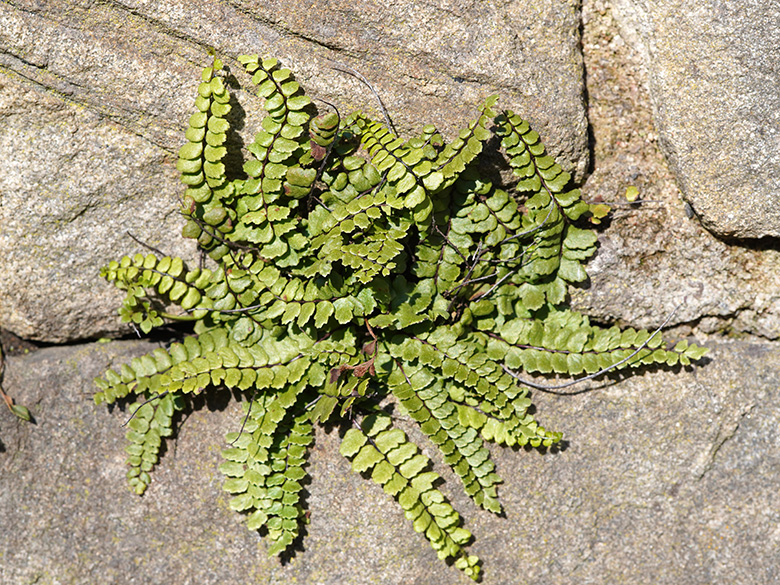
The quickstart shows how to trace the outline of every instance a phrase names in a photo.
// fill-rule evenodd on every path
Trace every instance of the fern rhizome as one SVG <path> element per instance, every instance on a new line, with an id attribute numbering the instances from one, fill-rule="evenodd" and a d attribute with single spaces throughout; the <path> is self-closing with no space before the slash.
<path id="1" fill-rule="evenodd" d="M 495 112 L 496 95 L 486 100 L 477 117 L 448 144 L 430 124 L 410 140 L 399 139 L 388 127 L 357 112 L 343 118 L 334 110 L 321 114 L 289 72 L 275 60 L 239 56 L 267 111 L 239 180 L 225 169 L 232 97 L 221 61 L 205 69 L 178 163 L 186 189 L 181 210 L 188 220 L 182 235 L 195 239 L 210 258 L 207 267 L 187 268 L 180 258 L 139 254 L 109 263 L 101 274 L 127 293 L 120 315 L 146 333 L 171 316 L 193 320 L 195 334 L 104 374 L 94 401 L 112 403 L 133 393 L 137 398 L 127 434 L 130 487 L 140 495 L 147 488 L 163 437 L 172 435 L 173 417 L 188 395 L 224 387 L 243 394 L 243 414 L 227 437 L 221 467 L 232 509 L 246 513 L 248 528 L 266 532 L 272 554 L 283 552 L 295 540 L 306 517 L 300 494 L 307 480 L 306 453 L 314 440 L 313 425 L 327 423 L 341 428 L 341 451 L 353 467 L 395 498 L 416 531 L 424 535 L 441 559 L 449 559 L 470 578 L 479 578 L 479 560 L 464 549 L 472 537 L 437 486 L 440 481 L 427 458 L 394 423 L 394 407 L 416 422 L 479 506 L 498 514 L 498 475 L 484 442 L 545 448 L 560 442 L 561 434 L 541 427 L 530 413 L 529 386 L 518 372 L 592 377 L 608 370 L 655 363 L 687 365 L 706 351 L 684 341 L 666 349 L 659 332 L 599 327 L 565 306 L 568 285 L 587 279 L 582 263 L 595 252 L 597 238 L 586 222 L 592 211 L 526 122 L 510 111 Z M 496 136 L 518 180 L 510 192 L 493 185 L 478 172 L 478 158 L 491 137 Z M 173 303 L 182 309 L 176 316 L 164 312 Z"/>

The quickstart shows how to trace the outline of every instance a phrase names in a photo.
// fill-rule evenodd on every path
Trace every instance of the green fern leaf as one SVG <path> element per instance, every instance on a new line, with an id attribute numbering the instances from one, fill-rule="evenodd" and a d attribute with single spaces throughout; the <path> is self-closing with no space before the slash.
<path id="1" fill-rule="evenodd" d="M 470 533 L 459 526 L 460 518 L 456 511 L 447 503 L 443 495 L 432 485 L 439 479 L 435 473 L 425 471 L 431 464 L 406 437 L 402 431 L 391 427 L 390 417 L 382 414 L 376 414 L 365 418 L 359 429 L 353 428 L 347 431 L 342 442 L 341 453 L 351 460 L 353 470 L 361 473 L 371 471 L 371 479 L 395 497 L 416 531 L 424 534 L 441 559 L 453 558 L 457 566 L 475 581 L 479 576 L 478 559 L 465 553 L 462 547 L 471 537 Z"/>

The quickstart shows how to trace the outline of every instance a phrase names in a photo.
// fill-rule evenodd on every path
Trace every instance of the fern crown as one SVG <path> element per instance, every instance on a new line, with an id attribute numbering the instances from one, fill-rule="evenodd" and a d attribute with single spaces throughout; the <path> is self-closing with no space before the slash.
<path id="1" fill-rule="evenodd" d="M 371 479 L 398 502 L 415 531 L 423 534 L 440 556 L 477 580 L 480 561 L 465 550 L 471 536 L 437 486 L 440 482 L 428 459 L 394 422 L 398 410 L 415 422 L 460 479 L 463 489 L 479 506 L 496 514 L 501 511 L 497 490 L 500 478 L 484 442 L 544 448 L 558 444 L 562 434 L 545 429 L 532 417 L 528 386 L 520 381 L 520 374 L 583 376 L 650 363 L 687 365 L 705 351 L 684 341 L 669 349 L 658 333 L 598 327 L 566 307 L 567 287 L 588 278 L 582 263 L 596 251 L 597 238 L 587 219 L 600 215 L 570 184 L 570 176 L 547 154 L 538 134 L 512 111 L 496 111 L 497 96 L 486 99 L 477 116 L 449 143 L 430 125 L 407 141 L 358 111 L 342 119 L 335 110 L 320 114 L 286 67 L 255 55 L 238 58 L 264 102 L 265 118 L 248 151 L 241 179 L 226 171 L 234 99 L 227 87 L 228 73 L 217 58 L 204 72 L 177 166 L 186 187 L 181 209 L 187 220 L 182 235 L 195 239 L 210 259 L 206 267 L 189 268 L 178 258 L 139 254 L 108 263 L 101 275 L 127 293 L 119 315 L 146 333 L 169 318 L 193 320 L 195 335 L 139 358 L 98 378 L 97 404 L 136 395 L 128 432 L 128 483 L 138 495 L 148 487 L 163 438 L 172 434 L 176 414 L 190 395 L 223 386 L 243 394 L 243 414 L 227 437 L 221 467 L 232 509 L 246 514 L 248 528 L 266 533 L 272 555 L 289 549 L 306 519 L 300 495 L 308 479 L 306 457 L 317 422 L 342 426 L 341 452 L 356 471 Z M 510 191 L 497 187 L 480 175 L 478 158 L 495 136 L 518 181 Z M 177 315 L 165 312 L 172 303 L 182 309 Z"/>

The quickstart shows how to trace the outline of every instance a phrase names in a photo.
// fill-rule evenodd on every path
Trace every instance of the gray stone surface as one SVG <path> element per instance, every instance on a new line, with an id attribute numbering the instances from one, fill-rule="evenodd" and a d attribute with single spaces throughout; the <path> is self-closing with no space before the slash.
<path id="1" fill-rule="evenodd" d="M 540 421 L 565 433 L 568 443 L 563 451 L 542 455 L 534 451 L 492 449 L 504 482 L 500 490 L 507 517 L 499 518 L 476 509 L 463 494 L 454 475 L 438 467 L 448 482 L 445 488 L 476 538 L 470 549 L 484 560 L 485 585 L 512 583 L 645 583 L 677 585 L 732 583 L 764 585 L 778 580 L 780 449 L 777 426 L 780 416 L 780 354 L 774 344 L 712 343 L 711 362 L 691 370 L 648 372 L 617 384 L 596 383 L 587 392 L 570 396 L 535 395 Z M 49 348 L 9 360 L 3 387 L 34 413 L 36 425 L 22 423 L 0 408 L 0 582 L 49 584 L 282 583 L 466 584 L 469 580 L 441 562 L 382 491 L 354 474 L 338 453 L 337 434 L 319 432 L 310 460 L 309 508 L 312 516 L 302 550 L 286 565 L 266 556 L 264 540 L 241 525 L 241 517 L 228 509 L 217 468 L 223 433 L 240 425 L 239 405 L 220 398 L 188 416 L 153 476 L 153 482 L 144 497 L 136 497 L 124 487 L 123 428 L 128 413 L 92 405 L 92 378 L 108 366 L 150 350 L 146 341 Z"/>
<path id="2" fill-rule="evenodd" d="M 372 81 L 402 134 L 407 135 L 432 121 L 449 137 L 472 118 L 480 102 L 490 94 L 501 93 L 503 105 L 527 116 L 565 165 L 582 178 L 588 165 L 587 124 L 582 99 L 582 59 L 579 50 L 579 14 L 577 1 L 475 3 L 361 2 L 359 6 L 345 0 L 315 3 L 295 1 L 185 2 L 135 1 L 99 2 L 53 1 L 0 3 L 0 271 L 0 325 L 23 337 L 52 343 L 94 337 L 120 330 L 114 313 L 120 296 L 97 277 L 98 268 L 114 257 L 143 250 L 125 235 L 129 231 L 154 247 L 192 259 L 194 251 L 179 239 L 181 221 L 176 211 L 179 188 L 174 163 L 194 97 L 200 68 L 208 62 L 207 47 L 212 46 L 239 70 L 230 57 L 251 52 L 276 55 L 294 70 L 310 94 L 337 104 L 343 113 L 359 108 L 379 116 L 374 96 L 358 79 L 332 69 L 333 61 L 352 67 Z M 258 104 L 243 92 L 239 97 L 246 109 L 245 139 L 250 139 L 258 120 L 251 115 Z"/>
<path id="3" fill-rule="evenodd" d="M 194 244 L 180 237 L 182 221 L 177 211 L 178 181 L 173 170 L 171 154 L 87 108 L 73 106 L 9 77 L 0 76 L 0 229 L 0 267 L 4 276 L 0 284 L 0 325 L 22 337 L 47 342 L 64 342 L 121 330 L 116 312 L 123 295 L 99 277 L 100 267 L 126 253 L 147 252 L 128 233 L 161 250 L 193 260 L 196 256 Z"/>
<path id="4" fill-rule="evenodd" d="M 613 218 L 601 233 L 599 254 L 589 263 L 590 287 L 574 291 L 575 307 L 605 322 L 616 322 L 644 327 L 656 327 L 681 303 L 670 324 L 682 326 L 680 333 L 687 334 L 694 327 L 701 332 L 757 335 L 772 339 L 780 338 L 780 253 L 771 243 L 761 246 L 728 245 L 704 229 L 696 217 L 687 217 L 682 193 L 663 155 L 655 125 L 647 71 L 640 56 L 623 37 L 610 1 L 588 0 L 583 5 L 583 50 L 587 75 L 589 117 L 593 138 L 594 169 L 582 190 L 591 201 L 603 201 L 613 206 Z M 641 203 L 630 206 L 623 195 L 630 184 L 638 187 Z"/>
<path id="5" fill-rule="evenodd" d="M 719 236 L 739 238 L 779 237 L 780 230 L 780 124 L 780 3 L 761 0 L 687 2 L 683 0 L 616 0 L 614 14 L 621 24 L 623 35 L 639 52 L 649 73 L 648 79 L 661 144 L 685 196 L 706 227 Z"/>

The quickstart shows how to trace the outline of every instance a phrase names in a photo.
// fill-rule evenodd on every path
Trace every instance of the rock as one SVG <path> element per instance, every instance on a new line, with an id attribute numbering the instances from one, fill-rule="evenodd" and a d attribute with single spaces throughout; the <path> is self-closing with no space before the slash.
<path id="1" fill-rule="evenodd" d="M 780 50 L 780 7 L 777 3 L 760 1 L 691 3 L 680 0 L 616 0 L 614 14 L 621 26 L 622 35 L 640 54 L 646 67 L 660 142 L 685 197 L 705 226 L 716 235 L 727 238 L 780 237 L 780 201 L 776 195 L 780 170 Z"/>
<path id="2" fill-rule="evenodd" d="M 291 582 L 330 584 L 371 582 L 444 584 L 469 581 L 439 560 L 421 536 L 415 534 L 399 509 L 381 489 L 353 473 L 338 452 L 337 431 L 319 432 L 307 466 L 313 478 L 307 489 L 311 521 L 301 549 L 286 565 L 266 556 L 266 541 L 246 529 L 241 516 L 228 509 L 218 465 L 225 432 L 240 427 L 240 406 L 219 393 L 185 418 L 153 476 L 153 483 L 142 498 L 125 488 L 124 428 L 129 413 L 92 404 L 93 377 L 154 347 L 152 343 L 135 341 L 48 348 L 8 359 L 3 388 L 33 412 L 36 424 L 23 423 L 0 408 L 0 511 L 4 536 L 0 544 L 2 582 L 133 583 L 186 583 Z M 554 453 L 492 448 L 499 472 L 506 482 L 499 489 L 507 517 L 498 517 L 477 509 L 464 494 L 456 477 L 433 455 L 446 482 L 444 488 L 476 537 L 469 549 L 483 559 L 485 585 L 504 583 L 511 574 L 528 583 L 641 583 L 688 585 L 721 582 L 762 585 L 773 582 L 772 562 L 780 541 L 775 501 L 780 472 L 775 426 L 779 416 L 780 353 L 773 343 L 713 343 L 709 361 L 693 369 L 644 372 L 619 383 L 599 382 L 570 397 L 536 393 L 539 421 L 565 434 L 566 448 Z M 436 453 L 430 444 L 422 442 L 428 453 Z"/>
<path id="3" fill-rule="evenodd" d="M 179 255 L 196 262 L 195 244 L 180 237 L 183 222 L 177 211 L 178 182 L 170 153 L 86 108 L 76 108 L 12 78 L 0 78 L 0 110 L 4 119 L 0 127 L 0 141 L 2 205 L 0 209 L 0 267 L 4 276 L 0 283 L 0 325 L 24 338 L 54 343 L 130 330 L 120 324 L 116 313 L 123 295 L 99 277 L 100 267 L 128 253 L 149 252 L 130 238 L 130 234 L 167 254 Z"/>
<path id="4" fill-rule="evenodd" d="M 601 234 L 599 251 L 586 267 L 591 280 L 586 288 L 573 290 L 574 307 L 603 322 L 616 322 L 637 327 L 655 328 L 674 312 L 670 325 L 681 325 L 680 335 L 687 335 L 693 326 L 698 332 L 758 335 L 770 339 L 780 338 L 780 253 L 770 245 L 743 246 L 729 245 L 703 228 L 697 218 L 687 216 L 683 196 L 659 146 L 647 76 L 641 57 L 622 36 L 610 2 L 590 0 L 583 4 L 583 50 L 586 68 L 589 115 L 594 142 L 594 169 L 583 188 L 586 198 L 612 205 L 612 218 Z M 631 204 L 624 197 L 628 186 L 638 187 L 639 202 Z"/>
<path id="5" fill-rule="evenodd" d="M 53 344 L 127 331 L 115 316 L 121 295 L 97 276 L 100 266 L 124 254 L 147 251 L 128 237 L 127 231 L 153 247 L 196 261 L 195 250 L 179 238 L 182 222 L 177 213 L 177 198 L 181 191 L 174 166 L 195 94 L 200 68 L 208 62 L 207 46 L 214 46 L 240 76 L 234 57 L 242 53 L 274 54 L 292 68 L 311 95 L 335 103 L 343 114 L 358 108 L 381 117 L 376 99 L 361 80 L 332 68 L 334 62 L 350 67 L 370 80 L 403 136 L 432 121 L 450 138 L 475 115 L 478 105 L 490 94 L 501 93 L 501 104 L 530 119 L 552 152 L 581 179 L 588 165 L 587 126 L 582 100 L 582 62 L 578 47 L 578 3 L 544 1 L 529 11 L 515 3 L 489 4 L 450 2 L 444 7 L 409 2 L 355 4 L 342 0 L 316 4 L 292 1 L 223 3 L 209 0 L 179 4 L 128 1 L 108 3 L 57 1 L 43 3 L 0 5 L 0 190 L 2 194 L 0 246 L 0 326 L 23 337 Z M 246 113 L 244 135 L 248 140 L 257 124 L 257 98 L 238 92 Z"/>

